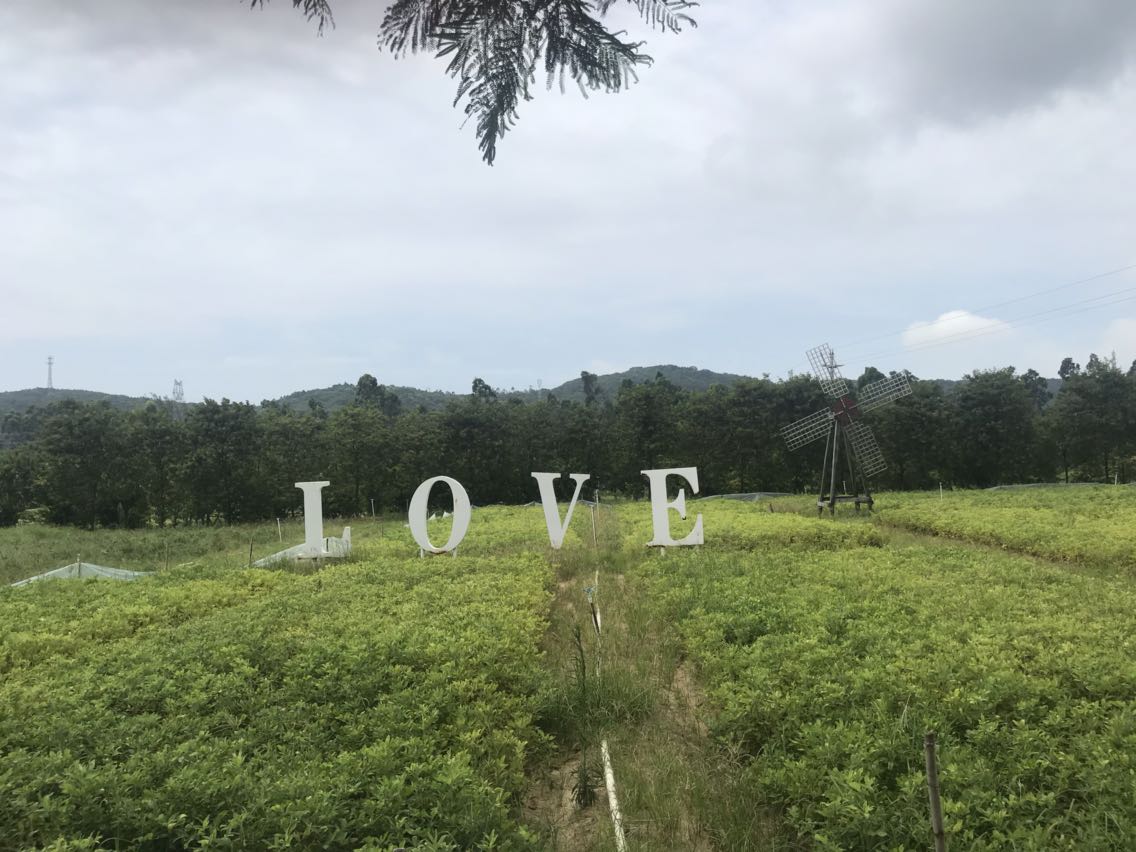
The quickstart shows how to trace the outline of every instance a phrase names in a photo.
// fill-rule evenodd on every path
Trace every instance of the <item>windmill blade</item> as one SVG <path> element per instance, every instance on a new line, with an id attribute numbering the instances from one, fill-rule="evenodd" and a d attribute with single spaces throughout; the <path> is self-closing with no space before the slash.
<path id="1" fill-rule="evenodd" d="M 849 390 L 848 381 L 841 376 L 833 351 L 827 343 L 806 351 L 812 369 L 819 381 L 824 391 L 834 398 L 839 398 L 848 394 Z"/>
<path id="2" fill-rule="evenodd" d="M 794 451 L 800 447 L 828 434 L 835 414 L 830 409 L 825 408 L 782 428 L 781 432 L 787 443 L 790 451 Z"/>
<path id="3" fill-rule="evenodd" d="M 868 384 L 857 393 L 859 409 L 864 412 L 869 411 L 912 393 L 912 388 L 906 371 Z"/>
<path id="4" fill-rule="evenodd" d="M 849 428 L 850 435 L 854 453 L 865 476 L 872 476 L 886 469 L 887 465 L 883 458 L 882 451 L 871 430 L 863 421 L 854 421 Z"/>

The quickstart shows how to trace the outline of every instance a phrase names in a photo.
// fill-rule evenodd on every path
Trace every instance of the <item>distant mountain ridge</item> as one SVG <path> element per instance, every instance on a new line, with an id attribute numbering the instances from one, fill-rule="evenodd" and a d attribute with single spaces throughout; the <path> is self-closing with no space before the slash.
<path id="1" fill-rule="evenodd" d="M 139 407 L 149 401 L 150 397 L 136 397 L 79 389 L 45 388 L 41 387 L 12 391 L 0 392 L 0 415 L 12 413 L 21 413 L 32 407 L 43 407 L 53 403 L 71 399 L 81 403 L 108 402 L 113 408 L 127 410 Z"/>
<path id="2" fill-rule="evenodd" d="M 659 374 L 684 390 L 703 391 L 716 384 L 730 385 L 749 377 L 727 373 L 720 373 L 695 367 L 681 367 L 673 365 L 656 365 L 644 367 L 634 367 L 621 372 L 597 376 L 597 385 L 601 399 L 614 399 L 622 382 L 629 380 L 636 384 L 651 381 Z M 310 401 L 314 401 L 329 412 L 349 404 L 354 400 L 355 384 L 342 383 L 327 388 L 299 391 L 272 401 L 294 410 L 307 410 Z M 404 411 L 415 410 L 421 406 L 428 411 L 443 409 L 449 402 L 466 398 L 472 395 L 443 391 L 431 391 L 387 384 L 386 389 L 398 395 Z M 575 378 L 549 389 L 496 389 L 499 399 L 518 399 L 528 403 L 552 396 L 560 400 L 585 402 L 582 378 Z"/>
<path id="3" fill-rule="evenodd" d="M 598 375 L 596 383 L 601 400 L 614 400 L 622 383 L 628 381 L 638 384 L 651 381 L 659 374 L 682 390 L 704 391 L 715 385 L 731 386 L 750 377 L 731 373 L 722 373 L 690 366 L 655 365 L 631 368 L 620 372 Z M 40 407 L 67 399 L 85 403 L 106 401 L 114 408 L 129 410 L 143 406 L 154 397 L 137 397 L 78 389 L 31 388 L 22 390 L 0 392 L 0 415 L 23 412 L 34 406 Z M 313 401 L 329 413 L 350 404 L 355 398 L 355 384 L 344 382 L 324 388 L 297 391 L 274 400 L 263 401 L 282 405 L 294 411 L 306 411 Z M 420 407 L 428 411 L 443 409 L 449 403 L 467 398 L 472 394 L 419 389 L 405 386 L 387 385 L 387 389 L 398 395 L 404 411 L 416 410 Z M 561 400 L 583 402 L 585 398 L 582 378 L 574 378 L 550 389 L 497 389 L 499 398 L 531 402 L 551 396 Z M 948 392 L 953 390 L 960 380 L 936 380 Z M 1060 379 L 1048 379 L 1049 391 L 1055 395 L 1061 384 Z"/>

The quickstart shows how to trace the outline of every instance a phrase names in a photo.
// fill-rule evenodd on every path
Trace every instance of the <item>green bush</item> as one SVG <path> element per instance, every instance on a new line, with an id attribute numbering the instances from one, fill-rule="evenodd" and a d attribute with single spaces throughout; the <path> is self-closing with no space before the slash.
<path id="1" fill-rule="evenodd" d="M 0 707 L 0 848 L 83 848 L 84 838 L 98 838 L 100 846 L 132 849 L 421 847 L 439 849 L 528 848 L 536 841 L 512 816 L 527 757 L 543 738 L 532 721 L 547 681 L 536 646 L 544 632 L 549 568 L 540 557 L 376 560 L 332 567 L 310 577 L 252 569 L 199 580 L 181 574 L 131 583 L 53 582 L 0 591 Z"/>
<path id="2" fill-rule="evenodd" d="M 784 549 L 752 554 L 707 552 L 644 561 L 662 617 L 673 622 L 700 670 L 716 713 L 711 730 L 748 756 L 747 779 L 754 807 L 782 814 L 780 839 L 788 848 L 847 849 L 923 849 L 930 844 L 921 740 L 926 729 L 939 732 L 943 806 L 954 849 L 1121 849 L 1136 835 L 1136 667 L 1131 613 L 1136 606 L 1136 592 L 1126 582 L 1072 574 L 1008 555 L 983 555 L 971 548 L 909 547 L 807 553 Z"/>

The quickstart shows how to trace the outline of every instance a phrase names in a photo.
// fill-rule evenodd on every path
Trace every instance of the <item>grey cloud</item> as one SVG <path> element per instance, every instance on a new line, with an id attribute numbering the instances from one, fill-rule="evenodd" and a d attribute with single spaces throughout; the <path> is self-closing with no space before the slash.
<path id="1" fill-rule="evenodd" d="M 374 373 L 377 361 L 405 371 L 426 334 L 435 355 L 414 367 L 417 383 L 466 388 L 474 371 L 503 370 L 529 351 L 534 377 L 565 378 L 592 360 L 633 364 L 654 359 L 757 371 L 793 365 L 820 329 L 899 328 L 950 309 L 987 304 L 991 270 L 1010 270 L 1022 288 L 1041 275 L 1053 283 L 1112 266 L 1117 250 L 1130 251 L 1134 170 L 1136 77 L 1114 78 L 1125 59 L 1088 32 L 1052 64 L 1000 82 L 971 115 L 966 91 L 1000 69 L 992 61 L 959 71 L 954 49 L 984 17 L 976 6 L 850 2 L 772 6 L 748 0 L 714 0 L 699 11 L 700 28 L 676 38 L 649 37 L 657 62 L 628 93 L 589 98 L 542 91 L 526 107 L 495 168 L 484 168 L 439 64 L 427 56 L 395 62 L 374 47 L 383 2 L 336 0 L 338 28 L 323 38 L 282 0 L 253 13 L 237 0 L 0 0 L 0 262 L 3 309 L 20 327 L 20 341 L 0 340 L 0 382 L 17 387 L 16 364 L 30 360 L 37 376 L 47 345 L 94 335 L 105 353 L 146 348 L 131 360 L 165 363 L 179 347 L 198 360 L 186 386 L 258 399 L 294 380 L 264 370 L 228 391 L 224 357 L 252 353 L 270 360 L 297 348 L 276 329 L 303 328 L 312 359 L 332 366 L 303 375 L 309 385 L 354 378 L 332 363 L 341 354 Z M 587 330 L 552 356 L 530 342 L 568 327 Z M 73 354 L 65 361 L 97 375 L 98 360 Z M 178 347 L 168 344 L 170 316 L 177 318 Z"/>
<path id="2" fill-rule="evenodd" d="M 901 107 L 924 119 L 976 120 L 1048 103 L 1063 91 L 1095 88 L 1110 82 L 1132 67 L 1136 45 L 1136 4 L 1129 0 L 971 0 L 903 2 L 894 1 L 877 8 L 888 11 L 879 21 L 881 71 L 889 77 L 882 84 L 892 89 Z"/>

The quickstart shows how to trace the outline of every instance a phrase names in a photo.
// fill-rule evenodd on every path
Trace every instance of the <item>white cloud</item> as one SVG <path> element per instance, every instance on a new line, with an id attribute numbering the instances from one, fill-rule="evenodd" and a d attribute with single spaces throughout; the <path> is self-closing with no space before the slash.
<path id="1" fill-rule="evenodd" d="M 1012 332 L 1012 327 L 1003 321 L 973 314 L 965 310 L 948 311 L 931 322 L 922 321 L 913 323 L 901 334 L 904 347 L 910 351 L 943 344 L 960 343 L 979 337 L 989 337 L 1007 335 Z"/>

